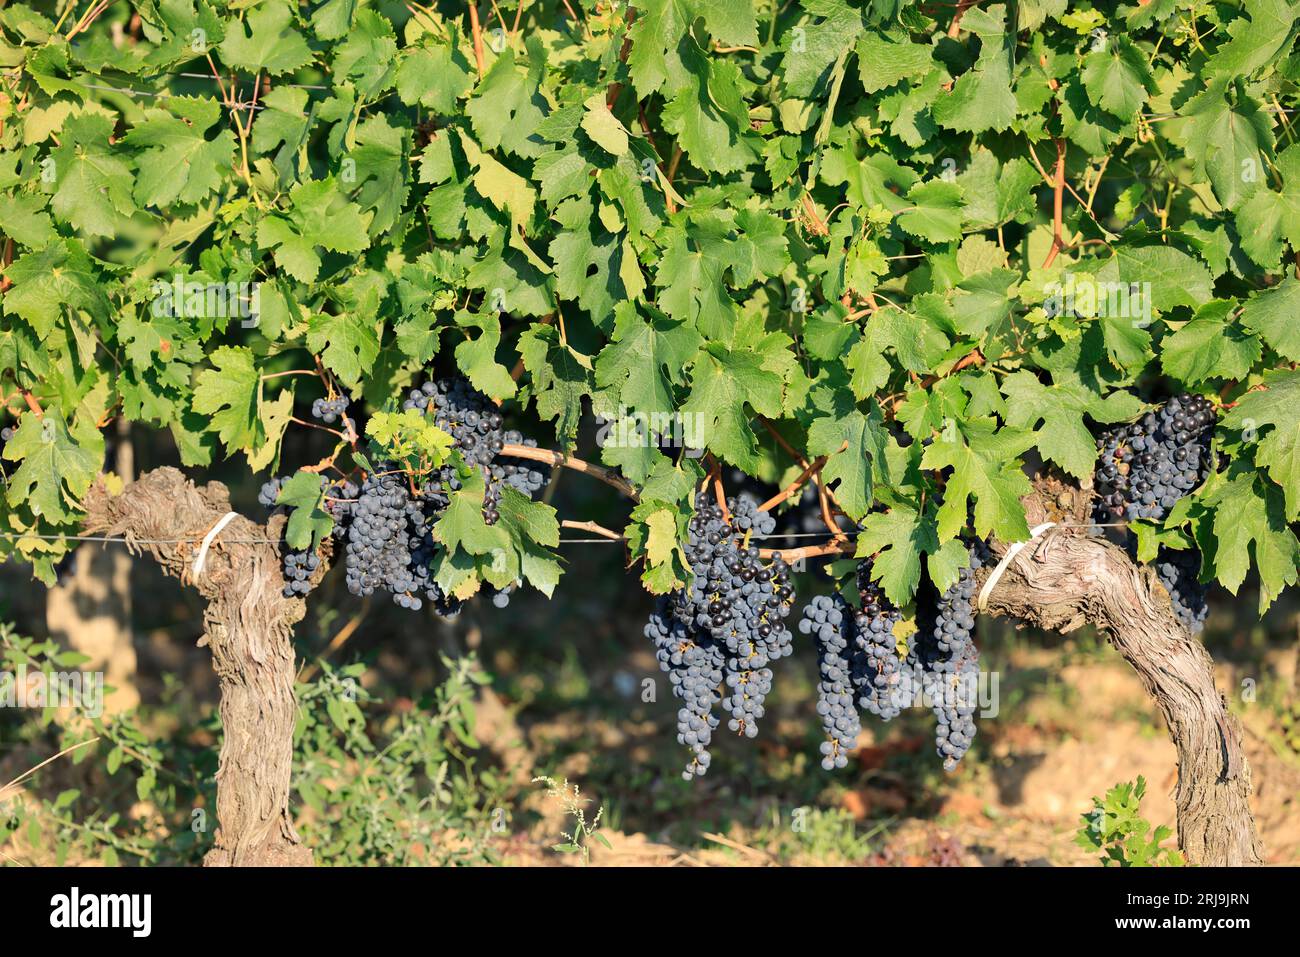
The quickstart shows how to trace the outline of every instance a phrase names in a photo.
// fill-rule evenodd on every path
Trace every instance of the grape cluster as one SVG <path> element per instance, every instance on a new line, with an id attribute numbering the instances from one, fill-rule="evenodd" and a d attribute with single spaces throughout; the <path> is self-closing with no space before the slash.
<path id="1" fill-rule="evenodd" d="M 433 527 L 445 504 L 437 498 L 411 492 L 404 474 L 397 470 L 394 463 L 381 463 L 376 473 L 366 477 L 359 488 L 356 498 L 347 502 L 345 562 L 347 588 L 355 595 L 368 596 L 379 590 L 388 591 L 400 607 L 418 611 L 426 600 L 441 614 L 453 614 L 459 610 L 459 603 L 445 594 L 430 576 L 430 569 L 437 547 L 432 535 Z"/>
<path id="2" fill-rule="evenodd" d="M 861 607 L 855 611 L 839 593 L 831 597 L 817 596 L 805 607 L 799 626 L 800 632 L 813 635 L 819 658 L 818 711 L 828 738 L 820 745 L 823 769 L 830 770 L 847 765 L 847 752 L 854 749 L 860 728 L 860 707 L 888 721 L 901 711 L 900 691 L 904 677 L 894 629 L 902 617 L 872 580 L 870 560 L 859 563 L 857 581 Z"/>
<path id="3" fill-rule="evenodd" d="M 975 717 L 980 654 L 973 641 L 974 618 L 975 572 L 983 566 L 988 553 L 981 542 L 970 548 L 970 565 L 961 571 L 958 580 L 941 595 L 935 596 L 932 588 L 928 600 L 918 601 L 918 633 L 909 658 L 929 680 L 927 689 L 936 719 L 936 749 L 947 771 L 953 770 L 969 748 L 976 734 Z"/>
<path id="4" fill-rule="evenodd" d="M 1093 481 L 1101 497 L 1095 511 L 1095 520 L 1132 519 L 1163 519 L 1178 501 L 1202 483 L 1211 467 L 1210 439 L 1217 418 L 1212 403 L 1203 397 L 1184 394 L 1171 399 L 1158 411 L 1149 413 L 1137 422 L 1108 431 L 1099 441 L 1101 455 Z M 1194 551 L 1177 551 L 1162 547 L 1157 555 L 1156 572 L 1170 596 L 1175 615 L 1193 634 L 1201 632 L 1208 610 L 1205 587 L 1199 581 L 1199 555 Z M 1137 551 L 1130 535 L 1128 546 L 1131 555 Z"/>
<path id="5" fill-rule="evenodd" d="M 775 521 L 747 498 L 728 501 L 729 517 L 708 493 L 698 495 L 684 548 L 692 571 L 692 581 L 657 608 L 644 632 L 654 643 L 661 668 L 669 674 L 674 694 L 685 701 L 678 720 L 679 740 L 691 749 L 692 758 L 682 776 L 687 779 L 704 774 L 709 765 L 708 743 L 718 720 L 711 711 L 720 702 L 728 716 L 727 728 L 752 739 L 764 714 L 764 701 L 772 686 L 772 662 L 792 652 L 791 636 L 785 622 L 795 598 L 788 565 L 777 556 L 764 564 L 753 538 L 771 535 Z"/>
<path id="6" fill-rule="evenodd" d="M 258 495 L 258 502 L 266 507 L 271 508 L 275 507 L 280 492 L 288 477 L 273 477 L 262 485 Z"/>
<path id="7" fill-rule="evenodd" d="M 895 626 L 901 621 L 902 613 L 890 603 L 878 585 L 871 580 L 871 564 L 869 560 L 858 563 L 857 583 L 861 605 L 855 616 L 857 646 L 861 654 L 858 704 L 886 722 L 900 713 L 902 704 L 899 695 L 903 662 L 899 655 Z"/>
<path id="8" fill-rule="evenodd" d="M 304 596 L 311 592 L 313 586 L 310 580 L 320 566 L 321 560 L 312 550 L 286 550 L 283 555 L 283 575 L 285 582 L 283 593 L 285 597 Z"/>
<path id="9" fill-rule="evenodd" d="M 333 424 L 342 416 L 346 422 L 346 413 L 351 401 L 345 396 L 339 396 L 334 398 L 316 398 L 311 409 L 313 417 L 327 424 Z"/>
<path id="10" fill-rule="evenodd" d="M 1174 613 L 1180 622 L 1193 634 L 1199 634 L 1203 629 L 1208 612 L 1207 591 L 1199 579 L 1200 561 L 1196 551 L 1170 549 L 1163 546 L 1158 551 L 1155 566 L 1159 579 L 1169 595 Z"/>
<path id="11" fill-rule="evenodd" d="M 850 641 L 853 637 L 852 610 L 842 596 L 837 593 L 832 597 L 816 595 L 804 609 L 798 628 L 802 633 L 813 635 L 818 654 L 820 675 L 817 707 L 827 738 L 820 746 L 822 768 L 829 770 L 846 767 L 847 753 L 855 747 L 860 730 L 860 719 L 854 692 L 859 686 L 860 667 L 855 669 Z"/>
<path id="12" fill-rule="evenodd" d="M 475 389 L 461 376 L 449 380 L 427 381 L 418 388 L 411 390 L 403 404 L 403 410 L 414 409 L 433 416 L 435 425 L 452 436 L 456 447 L 466 462 L 479 468 L 487 481 L 483 507 L 485 523 L 493 524 L 500 518 L 497 509 L 500 499 L 502 482 L 530 497 L 543 488 L 549 477 L 549 469 L 498 461 L 497 456 L 506 444 L 521 444 L 536 448 L 536 440 L 526 439 L 517 430 L 502 430 L 503 420 L 499 411 L 487 396 Z M 441 471 L 440 479 L 449 492 L 461 487 L 453 466 L 447 465 Z"/>
<path id="13" fill-rule="evenodd" d="M 1210 465 L 1210 439 L 1216 419 L 1212 404 L 1203 397 L 1184 394 L 1170 399 L 1160 410 L 1148 413 L 1136 422 L 1109 430 L 1098 440 L 1100 457 L 1093 480 L 1100 497 L 1096 512 L 1096 521 L 1162 519 L 1178 500 L 1204 481 Z"/>
<path id="14" fill-rule="evenodd" d="M 712 760 L 708 748 L 714 731 L 721 721 L 712 712 L 722 698 L 721 692 L 726 664 L 726 654 L 721 645 L 708 636 L 692 630 L 675 615 L 669 599 L 661 597 L 643 632 L 654 643 L 656 658 L 662 670 L 668 674 L 674 695 L 683 701 L 677 715 L 678 741 L 690 749 L 692 757 L 682 777 L 689 780 L 706 772 Z"/>
<path id="15" fill-rule="evenodd" d="M 432 530 L 450 501 L 450 493 L 462 487 L 454 467 L 448 465 L 435 472 L 421 489 L 414 489 L 398 463 L 382 462 L 359 484 L 345 479 L 331 483 L 324 489 L 323 508 L 334 518 L 333 537 L 343 543 L 346 585 L 353 594 L 364 596 L 387 591 L 399 606 L 416 611 L 428 603 L 440 614 L 451 616 L 460 610 L 460 601 L 446 594 L 430 575 L 442 546 L 434 538 Z M 465 461 L 481 469 L 489 482 L 484 507 L 484 521 L 495 522 L 502 484 L 509 484 L 530 496 L 542 488 L 548 476 L 538 470 L 498 462 L 496 457 L 506 443 L 537 445 L 517 432 L 503 429 L 501 415 L 488 399 L 459 377 L 448 382 L 428 382 L 410 393 L 403 406 L 433 415 L 436 424 L 451 436 Z M 316 552 L 285 550 L 284 557 L 285 595 L 306 595 L 311 589 L 311 580 L 322 562 Z M 316 399 L 312 413 L 327 423 L 346 413 L 348 399 Z M 258 501 L 273 508 L 288 477 L 275 477 L 263 484 Z M 488 591 L 496 607 L 506 607 L 514 585 Z"/>

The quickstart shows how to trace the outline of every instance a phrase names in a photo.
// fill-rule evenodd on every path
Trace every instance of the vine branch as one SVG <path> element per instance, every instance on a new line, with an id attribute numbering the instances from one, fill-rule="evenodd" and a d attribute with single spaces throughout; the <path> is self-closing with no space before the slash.
<path id="1" fill-rule="evenodd" d="M 778 505 L 804 485 L 807 480 L 815 473 L 820 471 L 827 461 L 827 457 L 823 455 L 810 464 L 791 482 L 785 487 L 758 507 L 759 511 L 766 512 Z"/>
<path id="2" fill-rule="evenodd" d="M 589 475 L 611 486 L 634 501 L 639 501 L 639 493 L 632 484 L 612 470 L 585 461 L 572 455 L 515 443 L 505 443 L 498 454 L 507 456 L 541 462 L 557 467 L 565 468 Z"/>

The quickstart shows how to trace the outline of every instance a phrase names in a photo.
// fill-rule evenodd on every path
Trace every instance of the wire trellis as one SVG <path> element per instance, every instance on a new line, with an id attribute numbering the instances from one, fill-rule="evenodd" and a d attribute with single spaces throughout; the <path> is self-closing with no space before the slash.
<path id="1" fill-rule="evenodd" d="M 99 543 L 119 543 L 137 545 L 163 545 L 198 544 L 202 542 L 202 536 L 190 538 L 161 539 L 127 538 L 108 536 L 0 532 L 0 538 L 12 540 L 31 539 L 46 541 L 69 541 Z M 829 532 L 773 532 L 765 535 L 757 534 L 751 536 L 755 540 L 826 539 Z M 593 537 L 589 538 L 559 538 L 559 544 L 621 544 L 627 542 L 626 538 Z M 1056 523 L 1057 528 L 1125 528 L 1130 524 L 1126 522 L 1114 522 L 1100 523 L 1089 522 L 1085 523 Z M 266 538 L 222 538 L 217 540 L 229 544 L 261 544 L 280 545 L 279 541 Z M 852 538 L 860 534 L 858 529 L 840 531 L 842 536 Z"/>

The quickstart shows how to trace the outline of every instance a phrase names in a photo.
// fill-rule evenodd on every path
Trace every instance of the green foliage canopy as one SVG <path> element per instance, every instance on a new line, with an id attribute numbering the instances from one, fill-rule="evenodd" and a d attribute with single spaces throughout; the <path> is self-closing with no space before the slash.
<path id="1" fill-rule="evenodd" d="M 955 8 L 881 0 L 696 0 L 491 4 L 475 38 L 463 3 L 147 0 L 80 14 L 69 0 L 0 9 L 0 228 L 5 238 L 0 387 L 18 430 L 1 452 L 0 553 L 22 556 L 47 580 L 67 543 L 33 536 L 75 532 L 103 454 L 102 426 L 117 415 L 169 433 L 189 467 L 241 454 L 255 472 L 276 464 L 301 377 L 276 374 L 319 364 L 330 382 L 381 412 L 435 360 L 458 367 L 477 388 L 552 425 L 554 446 L 572 443 L 585 403 L 600 416 L 684 414 L 715 458 L 773 482 L 798 470 L 763 423 L 810 456 L 827 455 L 826 474 L 896 602 L 912 596 L 927 552 L 932 573 L 952 580 L 959 534 L 1025 538 L 1023 458 L 1033 453 L 1078 480 L 1092 474 L 1095 426 L 1134 418 L 1151 400 L 1185 389 L 1211 396 L 1226 410 L 1215 438 L 1223 466 L 1143 540 L 1190 536 L 1203 551 L 1205 572 L 1235 592 L 1253 569 L 1264 608 L 1296 579 L 1300 556 L 1300 337 L 1294 316 L 1300 301 L 1300 148 L 1295 145 L 1297 7 L 1282 0 L 1230 4 L 1027 1 Z M 627 530 L 648 587 L 661 592 L 683 580 L 678 535 L 703 469 L 697 460 L 652 447 L 605 446 L 601 455 L 641 491 Z M 554 515 L 520 500 L 493 531 L 455 505 L 444 521 L 459 586 L 489 576 L 486 553 L 506 546 L 521 573 L 548 591 L 558 577 Z M 203 298 L 159 313 L 160 286 L 257 284 L 257 314 L 243 322 Z"/>

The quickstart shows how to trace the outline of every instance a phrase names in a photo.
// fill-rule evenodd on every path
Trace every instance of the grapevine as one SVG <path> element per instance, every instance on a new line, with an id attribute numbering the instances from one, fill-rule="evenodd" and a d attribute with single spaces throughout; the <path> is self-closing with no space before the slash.
<path id="1" fill-rule="evenodd" d="M 565 588 L 562 528 L 599 537 L 656 608 L 644 630 L 681 706 L 677 724 L 693 779 L 709 768 L 714 732 L 757 735 L 779 663 L 796 646 L 786 622 L 810 564 L 824 594 L 810 594 L 800 626 L 817 656 L 826 765 L 845 767 L 863 712 L 892 720 L 928 682 L 968 686 L 981 667 L 972 636 L 978 607 L 1056 628 L 1101 623 L 1162 706 L 1180 752 L 1180 814 L 1209 859 L 1230 856 L 1205 835 L 1214 820 L 1251 820 L 1239 731 L 1193 641 L 1213 595 L 1254 596 L 1263 615 L 1300 579 L 1300 344 L 1293 319 L 1300 302 L 1300 144 L 1295 141 L 1297 12 L 1280 4 L 908 3 L 897 0 L 634 0 L 630 3 L 406 4 L 96 4 L 83 14 L 43 0 L 0 9 L 0 559 L 24 563 L 48 585 L 90 529 L 141 547 L 220 610 L 237 607 L 216 585 L 239 581 L 258 598 L 282 667 L 293 658 L 288 632 L 333 573 L 353 596 L 384 596 L 415 615 Z M 188 488 L 169 471 L 124 482 L 106 467 L 107 442 L 128 424 L 195 479 L 220 466 L 234 487 L 197 492 L 161 533 L 125 504 Z M 938 695 L 935 745 L 945 768 L 958 767 L 976 734 L 970 698 Z M 285 768 L 276 768 L 277 793 L 230 831 L 240 855 L 268 833 L 292 845 Z M 230 698 L 265 660 L 237 626 L 212 620 Z M 267 722 L 225 746 L 282 755 L 285 721 Z M 1110 570 L 1109 577 L 1025 575 L 1065 554 Z M 200 550 L 219 564 L 238 554 L 266 575 L 203 573 Z M 1184 671 L 1152 668 L 1148 652 L 1159 639 L 1178 651 Z M 1252 825 L 1234 829 L 1230 855 L 1258 860 Z M 249 542 L 221 536 L 233 512 Z"/>

